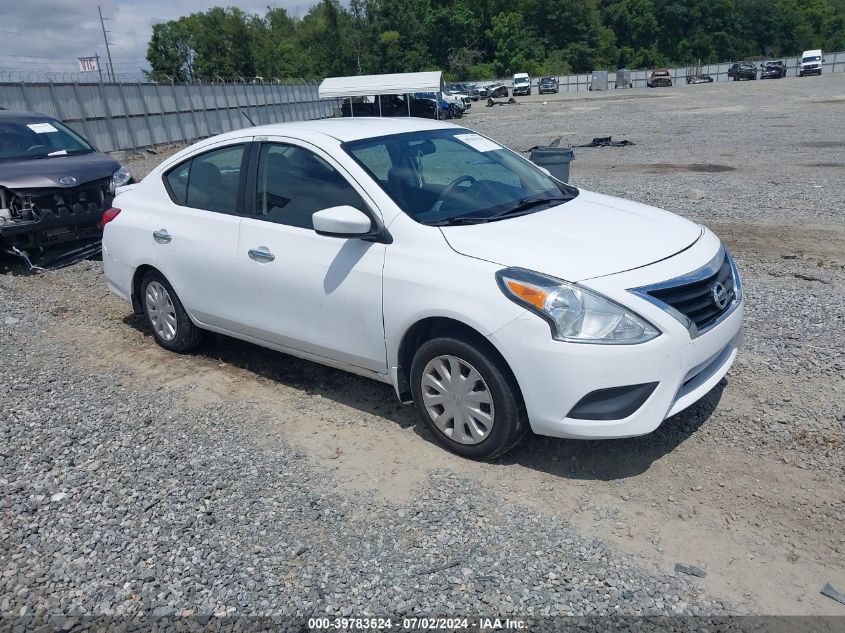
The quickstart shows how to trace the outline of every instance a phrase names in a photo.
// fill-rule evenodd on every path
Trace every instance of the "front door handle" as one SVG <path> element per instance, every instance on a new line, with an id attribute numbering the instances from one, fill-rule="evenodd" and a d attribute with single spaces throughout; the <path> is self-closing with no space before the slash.
<path id="1" fill-rule="evenodd" d="M 269 250 L 267 247 L 262 246 L 256 249 L 250 249 L 248 252 L 248 256 L 252 259 L 261 263 L 268 263 L 274 261 L 275 257 Z"/>
<path id="2" fill-rule="evenodd" d="M 160 229 L 153 232 L 153 237 L 155 241 L 162 244 L 166 244 L 171 242 L 172 236 L 168 233 L 166 229 Z"/>

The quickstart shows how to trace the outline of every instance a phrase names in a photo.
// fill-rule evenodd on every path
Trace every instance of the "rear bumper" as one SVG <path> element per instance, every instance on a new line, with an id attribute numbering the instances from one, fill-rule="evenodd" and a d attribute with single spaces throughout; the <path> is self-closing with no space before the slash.
<path id="1" fill-rule="evenodd" d="M 132 304 L 132 284 L 135 270 L 112 256 L 104 243 L 102 250 L 102 258 L 104 275 L 106 279 L 108 287 L 113 293 Z"/>

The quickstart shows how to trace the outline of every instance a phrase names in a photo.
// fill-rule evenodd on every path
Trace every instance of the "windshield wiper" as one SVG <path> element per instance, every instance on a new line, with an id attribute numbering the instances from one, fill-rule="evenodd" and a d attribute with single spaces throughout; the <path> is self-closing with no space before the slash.
<path id="1" fill-rule="evenodd" d="M 566 202 L 574 198 L 574 196 L 535 196 L 522 199 L 516 203 L 516 205 L 498 213 L 486 216 L 459 216 L 442 220 L 437 222 L 430 223 L 431 226 L 450 226 L 480 224 L 526 214 L 535 207 L 546 204 Z"/>
<path id="2" fill-rule="evenodd" d="M 490 219 L 486 217 L 476 217 L 466 216 L 460 217 L 461 216 L 429 223 L 429 226 L 449 226 L 468 225 L 485 223 L 490 221 Z"/>
<path id="3" fill-rule="evenodd" d="M 540 206 L 545 204 L 565 202 L 571 200 L 573 196 L 535 196 L 522 199 L 514 206 L 489 217 L 490 220 L 494 220 L 507 218 L 525 214 L 535 207 Z"/>

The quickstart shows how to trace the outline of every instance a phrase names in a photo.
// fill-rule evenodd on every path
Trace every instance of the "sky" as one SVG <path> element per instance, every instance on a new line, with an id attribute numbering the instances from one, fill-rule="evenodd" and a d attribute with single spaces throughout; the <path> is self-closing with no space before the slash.
<path id="1" fill-rule="evenodd" d="M 152 25 L 217 6 L 236 6 L 248 13 L 264 14 L 268 6 L 283 8 L 293 17 L 302 17 L 317 0 L 129 0 L 0 0 L 0 82 L 7 78 L 8 73 L 48 71 L 53 73 L 78 71 L 77 58 L 99 54 L 104 74 L 106 52 L 97 8 L 101 6 L 108 34 L 115 73 L 138 76 L 141 69 L 150 68 L 145 60 L 147 44 L 152 32 Z"/>

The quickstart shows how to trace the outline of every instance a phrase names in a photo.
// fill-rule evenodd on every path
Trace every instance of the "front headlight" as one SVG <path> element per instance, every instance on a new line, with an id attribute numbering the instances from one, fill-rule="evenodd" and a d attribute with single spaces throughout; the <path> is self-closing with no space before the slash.
<path id="1" fill-rule="evenodd" d="M 507 297 L 543 318 L 551 325 L 553 338 L 560 341 L 601 344 L 636 344 L 650 340 L 660 335 L 660 330 L 638 315 L 603 296 L 576 285 L 524 269 L 509 268 L 497 272 L 496 276 L 500 287 Z"/>
<path id="2" fill-rule="evenodd" d="M 131 179 L 131 175 L 127 168 L 122 165 L 113 173 L 110 186 L 110 193 L 114 196 L 117 188 L 128 184 Z"/>

